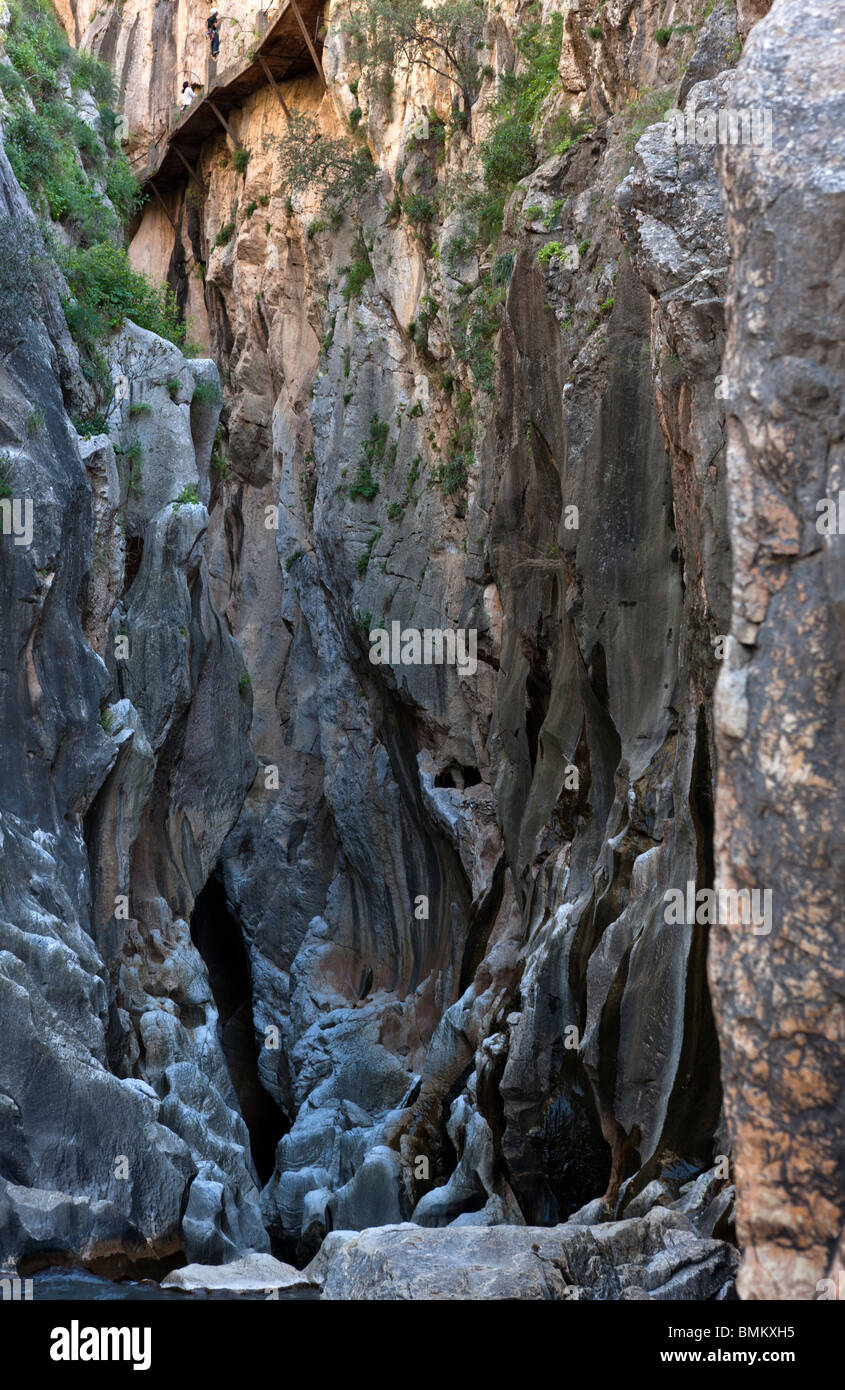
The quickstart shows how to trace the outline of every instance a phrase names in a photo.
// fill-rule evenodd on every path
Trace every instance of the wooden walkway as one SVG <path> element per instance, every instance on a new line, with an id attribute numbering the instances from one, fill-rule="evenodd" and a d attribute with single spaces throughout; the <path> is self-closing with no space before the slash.
<path id="1" fill-rule="evenodd" d="M 320 59 L 322 42 L 318 35 L 324 0 L 283 0 L 274 18 L 263 12 L 258 18 L 259 36 L 247 57 L 217 72 L 212 59 L 208 59 L 208 79 L 205 88 L 146 152 L 137 152 L 132 162 L 133 170 L 141 185 L 160 199 L 161 191 L 189 178 L 202 189 L 196 163 L 204 143 L 217 131 L 224 128 L 238 146 L 240 141 L 228 121 L 229 112 L 242 105 L 249 93 L 271 85 L 288 116 L 280 83 L 314 69 L 326 87 Z"/>

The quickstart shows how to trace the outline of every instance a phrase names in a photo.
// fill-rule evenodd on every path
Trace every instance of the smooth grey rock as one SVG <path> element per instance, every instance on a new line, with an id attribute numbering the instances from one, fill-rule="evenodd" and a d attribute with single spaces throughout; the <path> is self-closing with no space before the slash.
<path id="1" fill-rule="evenodd" d="M 231 1263 L 211 1265 L 191 1264 L 173 1271 L 162 1281 L 162 1288 L 174 1288 L 186 1291 L 207 1291 L 233 1293 L 279 1291 L 308 1291 L 316 1286 L 300 1271 L 265 1254 L 248 1254 Z"/>
<path id="2" fill-rule="evenodd" d="M 737 1261 L 736 1252 L 725 1243 L 698 1238 L 682 1215 L 660 1211 L 640 1219 L 589 1227 L 564 1225 L 548 1228 L 501 1226 L 425 1230 L 406 1224 L 353 1233 L 334 1232 L 305 1273 L 321 1283 L 324 1300 L 480 1300 L 503 1299 L 536 1300 L 646 1298 L 659 1301 L 681 1298 L 715 1299 L 731 1285 Z"/>

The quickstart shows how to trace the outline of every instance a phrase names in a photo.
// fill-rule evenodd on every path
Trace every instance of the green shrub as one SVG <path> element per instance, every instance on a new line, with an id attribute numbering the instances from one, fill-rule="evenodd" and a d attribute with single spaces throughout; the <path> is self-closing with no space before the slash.
<path id="1" fill-rule="evenodd" d="M 185 342 L 185 324 L 180 322 L 178 307 L 172 292 L 167 286 L 158 287 L 131 267 L 126 250 L 112 242 L 102 242 L 85 249 L 71 248 L 56 255 L 68 283 L 72 298 L 64 307 L 72 333 L 83 350 L 92 354 L 107 333 L 120 327 L 126 318 L 182 348 Z"/>
<path id="2" fill-rule="evenodd" d="M 659 46 L 666 47 L 670 41 L 673 31 L 672 27 L 659 27 L 655 33 L 655 40 Z"/>
<path id="3" fill-rule="evenodd" d="M 437 470 L 435 476 L 441 491 L 444 496 L 459 494 L 465 487 L 467 480 L 466 462 L 463 455 L 457 455 Z"/>
<path id="4" fill-rule="evenodd" d="M 69 227 L 77 240 L 87 245 L 115 234 L 118 220 L 126 220 L 138 205 L 139 190 L 126 158 L 114 141 L 117 118 L 111 108 L 116 96 L 109 67 L 91 54 L 73 51 L 48 0 L 11 0 L 5 45 L 10 64 L 0 68 L 0 85 L 10 107 L 4 116 L 4 144 L 13 169 L 33 206 Z M 72 93 L 89 89 L 98 102 L 101 142 L 64 95 L 68 76 Z M 116 217 L 88 177 L 89 168 L 104 180 L 106 197 L 113 203 Z"/>
<path id="5" fill-rule="evenodd" d="M 404 506 L 400 503 L 396 502 L 390 504 L 387 510 L 387 515 L 388 519 L 393 520 L 400 518 L 404 512 Z"/>
<path id="6" fill-rule="evenodd" d="M 341 292 L 347 306 L 353 298 L 357 298 L 360 294 L 366 281 L 373 276 L 373 269 L 363 240 L 359 238 L 355 260 L 345 270 L 345 283 Z"/>
<path id="7" fill-rule="evenodd" d="M 369 438 L 362 445 L 362 451 L 363 461 L 369 466 L 379 468 L 387 462 L 389 453 L 388 439 L 389 435 L 389 426 L 387 421 L 381 419 L 376 413 L 371 417 Z M 395 447 L 393 453 L 395 458 Z"/>
<path id="8" fill-rule="evenodd" d="M 251 155 L 251 151 L 244 147 L 237 147 L 232 155 L 232 163 L 233 167 L 237 173 L 245 177 L 247 168 Z"/>
<path id="9" fill-rule="evenodd" d="M 407 196 L 404 201 L 403 210 L 410 221 L 419 224 L 424 224 L 430 222 L 436 214 L 438 205 L 436 199 L 418 192 Z"/>
<path id="10" fill-rule="evenodd" d="M 423 460 L 421 455 L 417 453 L 412 460 L 406 485 L 406 498 L 411 499 L 413 488 L 419 478 Z"/>
<path id="11" fill-rule="evenodd" d="M 174 377 L 167 380 L 166 387 L 170 396 L 173 401 L 177 400 L 179 393 L 181 384 L 178 378 Z"/>
<path id="12" fill-rule="evenodd" d="M 602 38 L 603 32 L 601 24 L 597 24 L 588 27 L 587 32 L 590 38 L 597 41 Z"/>
<path id="13" fill-rule="evenodd" d="M 136 437 L 129 442 L 123 453 L 129 464 L 129 471 L 127 479 L 127 491 L 129 495 L 133 495 L 139 498 L 143 495 L 142 477 L 143 473 L 143 455 L 141 441 Z"/>
<path id="14" fill-rule="evenodd" d="M 359 575 L 363 576 L 367 571 L 372 555 L 373 550 L 382 534 L 382 528 L 378 525 L 374 530 L 368 542 L 365 552 L 360 556 L 356 562 L 356 569 Z"/>
<path id="15" fill-rule="evenodd" d="M 108 429 L 108 422 L 106 416 L 101 413 L 95 413 L 84 419 L 75 417 L 72 422 L 78 434 L 83 438 L 89 438 L 99 434 L 106 433 Z"/>
<path id="16" fill-rule="evenodd" d="M 238 692 L 243 695 L 251 688 L 252 684 L 251 678 L 248 672 L 244 672 L 239 676 L 238 683 Z"/>
<path id="17" fill-rule="evenodd" d="M 258 202 L 254 200 L 248 203 L 245 210 L 245 216 L 248 220 L 256 210 L 258 206 Z"/>
<path id="18" fill-rule="evenodd" d="M 172 509 L 174 512 L 178 510 L 180 506 L 189 504 L 196 505 L 199 501 L 195 485 L 187 485 L 179 496 L 172 504 Z"/>
<path id="19" fill-rule="evenodd" d="M 196 382 L 191 399 L 191 404 L 198 404 L 209 403 L 218 404 L 222 402 L 222 397 L 220 389 L 216 382 Z"/>
<path id="20" fill-rule="evenodd" d="M 108 64 L 104 62 L 91 53 L 80 50 L 75 50 L 72 57 L 71 86 L 73 91 L 90 90 L 99 104 L 110 107 L 117 102 L 117 92 L 112 71 Z"/>
<path id="21" fill-rule="evenodd" d="M 558 241 L 552 241 L 548 243 L 538 252 L 537 259 L 540 264 L 547 264 L 553 259 L 561 256 L 565 254 L 565 249 L 562 243 Z"/>
<path id="22" fill-rule="evenodd" d="M 350 198 L 362 193 L 373 185 L 377 171 L 365 141 L 358 135 L 331 137 L 322 134 L 314 117 L 293 115 L 282 136 L 268 137 L 266 143 L 276 149 L 279 161 L 281 180 L 290 192 L 306 193 L 321 197 L 328 207 L 346 206 Z M 294 210 L 290 194 L 286 205 L 290 216 Z"/>
<path id="23" fill-rule="evenodd" d="M 659 92 L 646 88 L 627 106 L 625 113 L 628 124 L 628 133 L 626 138 L 627 148 L 631 151 L 648 127 L 661 121 L 674 100 L 674 91 Z"/>
<path id="24" fill-rule="evenodd" d="M 150 415 L 152 412 L 152 406 L 147 402 L 138 402 L 130 405 L 129 410 L 129 415 L 130 419 L 134 419 L 138 417 Z"/>
<path id="25" fill-rule="evenodd" d="M 552 142 L 552 153 L 557 154 L 566 153 L 581 136 L 587 134 L 593 127 L 593 123 L 587 114 L 582 112 L 574 113 L 567 110 L 558 114 L 548 128 L 548 133 Z M 556 206 L 555 218 L 563 203 Z"/>
<path id="26" fill-rule="evenodd" d="M 494 285 L 503 286 L 508 284 L 512 274 L 514 262 L 514 251 L 509 251 L 498 254 L 491 269 L 491 277 Z"/>
<path id="27" fill-rule="evenodd" d="M 348 495 L 350 499 L 360 498 L 366 501 L 372 501 L 379 491 L 378 485 L 373 478 L 370 463 L 360 462 L 358 466 L 356 475 L 348 490 Z"/>
<path id="28" fill-rule="evenodd" d="M 507 293 L 506 286 L 492 283 L 492 278 L 489 274 L 481 280 L 476 288 L 452 315 L 452 336 L 458 358 L 469 365 L 476 384 L 488 393 L 492 392 L 495 366 L 495 357 L 492 344 L 499 328 L 497 306 L 502 303 Z"/>
<path id="29" fill-rule="evenodd" d="M 289 572 L 298 559 L 305 555 L 305 551 L 299 547 L 291 553 L 286 559 L 284 565 L 285 571 Z"/>
<path id="30" fill-rule="evenodd" d="M 142 201 L 141 190 L 126 158 L 121 154 L 119 158 L 115 157 L 110 160 L 105 179 L 105 192 L 112 203 L 121 222 L 127 223 L 140 206 Z"/>
<path id="31" fill-rule="evenodd" d="M 530 172 L 533 166 L 535 153 L 535 144 L 530 121 L 518 115 L 514 115 L 498 122 L 480 148 L 485 185 L 490 189 L 511 188 Z"/>
<path id="32" fill-rule="evenodd" d="M 216 235 L 213 243 L 215 247 L 225 246 L 228 243 L 235 231 L 235 225 L 234 221 L 229 221 L 222 226 Z"/>

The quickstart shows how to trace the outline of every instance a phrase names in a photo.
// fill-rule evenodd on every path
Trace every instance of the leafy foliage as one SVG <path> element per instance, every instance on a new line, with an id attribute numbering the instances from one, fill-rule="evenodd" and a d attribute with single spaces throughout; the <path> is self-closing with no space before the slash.
<path id="1" fill-rule="evenodd" d="M 11 65 L 0 66 L 0 86 L 10 107 L 5 123 L 5 147 L 15 173 L 34 208 L 67 225 L 75 239 L 87 245 L 117 232 L 118 222 L 127 220 L 138 206 L 140 194 L 126 157 L 114 142 L 117 119 L 111 107 L 116 94 L 110 68 L 92 55 L 72 50 L 47 0 L 12 0 L 6 49 Z M 73 99 L 81 91 L 92 91 L 99 104 L 99 133 L 90 128 Z M 70 79 L 70 100 L 66 95 L 66 77 Z"/>
<path id="2" fill-rule="evenodd" d="M 215 247 L 225 246 L 228 243 L 235 231 L 235 225 L 234 221 L 229 221 L 218 230 L 213 243 Z"/>
<path id="3" fill-rule="evenodd" d="M 628 124 L 626 142 L 629 149 L 633 149 L 647 128 L 663 119 L 666 112 L 671 106 L 674 98 L 674 91 L 659 92 L 646 87 L 628 106 L 625 113 Z"/>
<path id="4" fill-rule="evenodd" d="M 179 346 L 185 343 L 185 324 L 180 322 L 175 298 L 168 286 L 156 287 L 144 276 L 132 269 L 125 249 L 113 243 L 103 242 L 86 249 L 72 249 L 58 254 L 73 298 L 66 304 L 66 314 L 72 331 L 83 346 L 93 344 L 121 325 L 125 317 Z"/>
<path id="5" fill-rule="evenodd" d="M 355 258 L 345 270 L 345 282 L 341 292 L 347 306 L 353 298 L 357 298 L 360 294 L 366 281 L 373 276 L 373 268 L 363 240 L 359 238 Z"/>
<path id="6" fill-rule="evenodd" d="M 267 137 L 267 143 L 275 147 L 279 157 L 281 178 L 289 193 L 306 192 L 322 196 L 329 205 L 345 205 L 352 196 L 363 194 L 374 183 L 376 171 L 369 149 L 363 139 L 352 137 L 331 137 L 320 132 L 316 121 L 312 116 L 293 115 L 283 135 Z"/>
<path id="7" fill-rule="evenodd" d="M 357 497 L 367 501 L 372 501 L 379 491 L 378 483 L 373 479 L 370 465 L 362 461 L 358 465 L 356 475 L 348 490 L 348 498 L 353 499 Z"/>
<path id="8" fill-rule="evenodd" d="M 351 51 L 361 68 L 376 84 L 384 85 L 385 78 L 415 67 L 427 68 L 455 83 L 460 90 L 465 118 L 469 114 L 480 86 L 480 69 L 477 55 L 483 32 L 484 8 L 479 0 L 441 0 L 430 5 L 421 0 L 353 0 L 344 27 L 351 40 Z"/>

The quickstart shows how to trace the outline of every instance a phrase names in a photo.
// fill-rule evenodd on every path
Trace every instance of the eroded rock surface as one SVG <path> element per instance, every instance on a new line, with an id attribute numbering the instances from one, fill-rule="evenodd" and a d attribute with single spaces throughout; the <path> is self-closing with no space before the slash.
<path id="1" fill-rule="evenodd" d="M 737 1258 L 732 1246 L 698 1237 L 682 1217 L 657 1209 L 644 1218 L 589 1226 L 462 1228 L 427 1232 L 408 1224 L 355 1233 L 332 1231 L 307 1272 L 322 1284 L 323 1300 L 592 1300 L 710 1300 L 723 1298 L 731 1287 Z"/>
<path id="2" fill-rule="evenodd" d="M 717 883 L 725 889 L 768 889 L 772 896 L 771 933 L 720 932 L 713 944 L 709 969 L 720 1026 L 728 1121 L 735 1139 L 739 1237 L 745 1253 L 738 1287 L 745 1298 L 813 1297 L 820 1279 L 842 1273 L 842 1209 L 841 1130 L 845 1075 L 843 1040 L 842 854 L 842 693 L 845 542 L 840 529 L 820 535 L 821 500 L 842 498 L 843 315 L 840 289 L 845 190 L 841 173 L 845 106 L 845 11 L 841 5 L 792 5 L 776 0 L 767 21 L 753 30 L 731 99 L 739 109 L 771 109 L 773 146 L 724 148 L 720 170 L 732 261 L 725 368 L 730 390 L 727 448 L 734 568 L 730 656 L 720 678 L 715 709 L 719 756 L 716 835 Z"/>
<path id="3" fill-rule="evenodd" d="M 310 1259 L 328 1297 L 720 1298 L 730 1291 L 735 1178 L 744 1296 L 808 1297 L 833 1266 L 843 1216 L 836 1186 L 840 967 L 836 944 L 835 767 L 841 647 L 841 537 L 818 537 L 815 501 L 838 490 L 838 182 L 840 5 L 679 4 L 660 43 L 664 5 L 612 3 L 597 18 L 562 0 L 561 84 L 545 108 L 534 167 L 508 199 L 497 255 L 467 248 L 444 191 L 476 158 L 497 76 L 514 63 L 515 13 L 488 14 L 478 109 L 445 140 L 417 135 L 420 112 L 449 119 L 449 84 L 418 70 L 388 97 L 360 77 L 340 6 L 326 12 L 325 94 L 315 74 L 285 85 L 286 102 L 336 139 L 357 110 L 379 177 L 344 215 L 280 177 L 281 104 L 269 87 L 248 95 L 229 123 L 251 158 L 239 173 L 223 129 L 202 147 L 199 178 L 145 206 L 130 247 L 134 264 L 171 284 L 212 358 L 194 359 L 129 323 L 110 343 L 111 367 L 129 382 L 104 434 L 80 442 L 61 400 L 85 392 L 53 287 L 42 288 L 39 338 L 0 362 L 3 429 L 45 511 L 31 552 L 3 543 L 5 702 L 13 735 L 4 746 L 2 981 L 22 1044 L 0 1063 L 2 1256 L 186 1258 L 229 1267 L 247 1250 Z M 132 148 L 144 148 L 183 66 L 203 62 L 192 17 L 133 4 L 99 10 L 61 4 L 72 37 L 118 61 Z M 777 888 L 771 936 L 666 920 L 665 893 L 712 886 Z M 473 629 L 475 668 L 369 661 L 371 630 Z M 683 139 L 662 115 L 775 105 L 772 152 Z M 570 142 L 552 135 L 574 102 L 594 124 Z M 443 200 L 424 226 L 403 210 L 410 190 Z M 49 421 L 35 444 L 23 428 L 35 393 Z M 75 1142 L 52 1127 L 60 1094 Z M 8 172 L 3 197 L 26 213 Z M 259 1120 L 258 1091 L 277 1119 Z M 256 16 L 234 5 L 245 33 Z"/>

